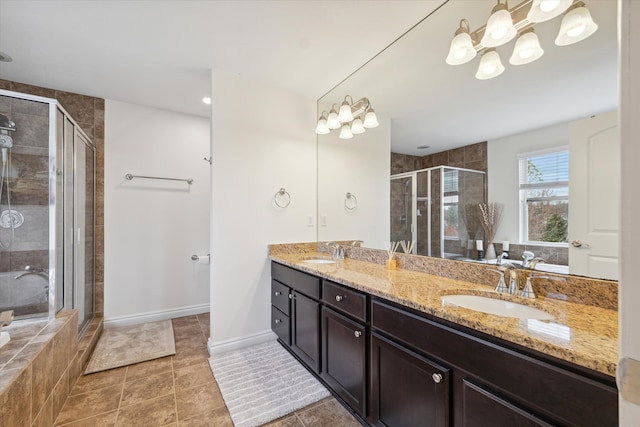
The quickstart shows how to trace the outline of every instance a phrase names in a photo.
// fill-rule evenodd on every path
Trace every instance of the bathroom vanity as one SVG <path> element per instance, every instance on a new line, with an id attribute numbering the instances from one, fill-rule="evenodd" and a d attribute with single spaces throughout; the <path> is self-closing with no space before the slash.
<path id="1" fill-rule="evenodd" d="M 272 255 L 272 328 L 283 345 L 330 388 L 348 407 L 370 425 L 394 427 L 430 426 L 614 426 L 618 425 L 617 392 L 614 378 L 617 334 L 614 311 L 543 298 L 532 303 L 555 316 L 554 321 L 537 321 L 500 317 L 442 304 L 440 296 L 449 293 L 492 293 L 488 287 L 411 271 L 390 271 L 376 264 L 348 259 L 336 264 L 308 264 L 300 254 Z"/>

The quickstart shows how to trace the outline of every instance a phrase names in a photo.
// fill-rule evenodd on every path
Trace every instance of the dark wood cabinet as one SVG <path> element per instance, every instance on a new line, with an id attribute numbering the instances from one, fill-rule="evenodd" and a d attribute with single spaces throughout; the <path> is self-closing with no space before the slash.
<path id="1" fill-rule="evenodd" d="M 365 325 L 350 319 L 325 306 L 322 310 L 322 345 L 323 351 L 321 376 L 344 401 L 362 417 L 366 417 L 367 363 L 367 331 Z"/>
<path id="2" fill-rule="evenodd" d="M 462 397 L 461 401 L 462 411 L 462 419 L 460 425 L 471 427 L 486 427 L 507 426 L 530 427 L 550 427 L 553 425 L 542 420 L 535 415 L 530 413 L 488 390 L 473 383 L 466 379 L 462 381 Z"/>
<path id="3" fill-rule="evenodd" d="M 317 373 L 320 373 L 320 306 L 319 302 L 296 291 L 292 291 L 291 341 L 291 349 L 298 357 Z"/>
<path id="4" fill-rule="evenodd" d="M 450 374 L 448 369 L 377 334 L 372 334 L 371 343 L 371 418 L 373 425 L 387 427 L 445 427 L 449 425 L 450 410 L 449 397 Z"/>
<path id="5" fill-rule="evenodd" d="M 386 300 L 329 280 L 320 278 L 274 262 L 272 266 L 272 328 L 282 343 L 356 413 L 373 426 L 396 427 L 425 426 L 429 427 L 576 426 L 613 427 L 618 425 L 618 398 L 615 380 L 608 376 Z"/>

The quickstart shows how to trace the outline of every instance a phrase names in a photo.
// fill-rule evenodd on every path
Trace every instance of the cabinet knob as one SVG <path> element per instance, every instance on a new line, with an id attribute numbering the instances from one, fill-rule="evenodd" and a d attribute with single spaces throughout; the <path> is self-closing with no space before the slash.
<path id="1" fill-rule="evenodd" d="M 293 299 L 293 294 L 290 294 L 288 295 L 289 299 Z"/>
<path id="2" fill-rule="evenodd" d="M 437 384 L 440 383 L 442 379 L 442 375 L 438 373 L 436 373 L 432 374 L 432 376 L 433 381 Z"/>
<path id="3" fill-rule="evenodd" d="M 275 323 L 278 324 L 282 322 L 282 320 L 280 319 L 275 319 Z"/>
<path id="4" fill-rule="evenodd" d="M 361 331 L 357 330 L 355 331 L 354 332 L 354 336 L 357 338 L 361 337 L 362 333 Z"/>
<path id="5" fill-rule="evenodd" d="M 338 302 L 342 301 L 345 297 L 346 296 L 340 295 L 336 295 L 335 300 Z"/>
<path id="6" fill-rule="evenodd" d="M 281 294 L 281 292 L 277 291 L 275 291 L 275 296 L 280 296 Z"/>

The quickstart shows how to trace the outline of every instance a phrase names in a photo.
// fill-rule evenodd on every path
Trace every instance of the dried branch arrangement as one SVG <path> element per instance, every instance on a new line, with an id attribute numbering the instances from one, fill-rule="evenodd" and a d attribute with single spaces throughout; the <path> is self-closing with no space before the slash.
<path id="1" fill-rule="evenodd" d="M 502 218 L 503 206 L 497 203 L 491 202 L 489 203 L 479 203 L 480 221 L 485 233 L 485 239 L 487 243 L 493 243 L 496 234 Z"/>

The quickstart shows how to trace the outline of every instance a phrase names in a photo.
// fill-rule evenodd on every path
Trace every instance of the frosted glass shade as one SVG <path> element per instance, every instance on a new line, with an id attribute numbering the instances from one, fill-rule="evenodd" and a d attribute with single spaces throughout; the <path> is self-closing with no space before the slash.
<path id="1" fill-rule="evenodd" d="M 597 31 L 598 26 L 593 20 L 587 8 L 583 5 L 570 10 L 563 18 L 560 30 L 555 42 L 556 45 L 561 46 L 571 45 L 587 38 Z"/>
<path id="2" fill-rule="evenodd" d="M 540 58 L 544 54 L 544 50 L 541 47 L 537 35 L 531 30 L 520 35 L 516 41 L 512 55 L 509 61 L 510 64 L 515 65 L 521 65 L 530 63 Z"/>
<path id="3" fill-rule="evenodd" d="M 379 126 L 379 123 L 376 115 L 373 109 L 369 109 L 366 114 L 365 117 L 364 122 L 363 124 L 364 128 L 374 128 Z"/>
<path id="4" fill-rule="evenodd" d="M 330 133 L 330 130 L 327 125 L 327 121 L 324 117 L 320 117 L 318 120 L 317 125 L 315 132 L 318 134 L 326 134 Z"/>
<path id="5" fill-rule="evenodd" d="M 513 39 L 516 35 L 517 31 L 513 23 L 512 17 L 505 4 L 498 4 L 493 10 L 486 26 L 485 32 L 481 40 L 481 44 L 485 47 L 495 47 L 503 45 Z"/>
<path id="6" fill-rule="evenodd" d="M 327 119 L 327 127 L 330 129 L 337 129 L 341 127 L 341 124 L 338 118 L 338 115 L 334 107 L 330 112 Z"/>
<path id="7" fill-rule="evenodd" d="M 544 22 L 552 19 L 558 16 L 568 9 L 571 4 L 572 4 L 573 0 L 533 0 L 531 8 L 527 15 L 527 20 L 534 23 Z"/>
<path id="8" fill-rule="evenodd" d="M 475 49 L 471 38 L 468 32 L 461 32 L 455 35 L 451 43 L 449 53 L 446 59 L 446 63 L 450 65 L 458 65 L 466 63 L 470 61 L 475 57 L 477 53 Z"/>
<path id="9" fill-rule="evenodd" d="M 338 115 L 338 119 L 341 123 L 345 123 L 353 121 L 354 118 L 351 110 L 351 106 L 349 105 L 347 101 L 344 101 L 341 106 Z"/>
<path id="10" fill-rule="evenodd" d="M 477 72 L 475 76 L 477 79 L 484 80 L 493 78 L 503 73 L 505 69 L 501 61 L 498 53 L 494 49 L 490 49 L 485 52 L 482 56 L 480 62 Z"/>
<path id="11" fill-rule="evenodd" d="M 356 117 L 351 124 L 351 132 L 354 134 L 361 134 L 365 132 L 365 127 L 364 129 L 363 123 L 360 117 Z"/>
<path id="12" fill-rule="evenodd" d="M 353 134 L 349 125 L 350 124 L 343 124 L 339 136 L 340 139 L 349 139 L 353 138 Z"/>

